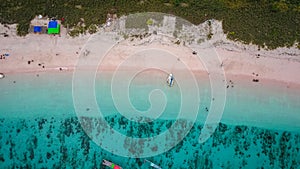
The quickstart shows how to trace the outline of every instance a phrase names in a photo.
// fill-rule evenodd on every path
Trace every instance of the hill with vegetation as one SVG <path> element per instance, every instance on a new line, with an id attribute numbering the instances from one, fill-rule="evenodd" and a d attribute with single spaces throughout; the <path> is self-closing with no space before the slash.
<path id="1" fill-rule="evenodd" d="M 300 41 L 300 0 L 83 0 L 32 0 L 28 1 L 20 0 L 7 0 L 0 3 L 1 12 L 0 13 L 0 22 L 3 24 L 9 24 L 18 23 L 17 30 L 19 35 L 23 36 L 28 33 L 29 23 L 36 15 L 41 14 L 45 16 L 61 18 L 65 18 L 63 25 L 75 26 L 84 18 L 86 28 L 94 24 L 105 23 L 107 13 L 115 13 L 119 16 L 140 12 L 161 12 L 175 15 L 183 18 L 195 24 L 201 23 L 209 19 L 215 19 L 223 21 L 223 28 L 229 39 L 256 44 L 260 46 L 266 46 L 271 49 L 285 46 L 289 47 Z"/>

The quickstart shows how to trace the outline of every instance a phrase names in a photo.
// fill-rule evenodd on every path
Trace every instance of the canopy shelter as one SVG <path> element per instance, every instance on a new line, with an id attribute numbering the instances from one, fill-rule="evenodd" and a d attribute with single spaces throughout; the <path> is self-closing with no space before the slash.
<path id="1" fill-rule="evenodd" d="M 35 26 L 33 27 L 34 33 L 41 33 L 42 31 L 42 26 Z"/>
<path id="2" fill-rule="evenodd" d="M 27 30 L 31 33 L 46 34 L 48 33 L 48 25 L 49 21 L 48 18 L 44 18 L 40 15 L 38 16 L 36 16 L 32 21 L 31 19 L 29 30 Z"/>
<path id="3" fill-rule="evenodd" d="M 60 32 L 60 24 L 58 24 L 58 22 L 54 20 L 50 20 L 52 21 L 49 21 L 48 26 L 48 34 L 59 34 Z"/>

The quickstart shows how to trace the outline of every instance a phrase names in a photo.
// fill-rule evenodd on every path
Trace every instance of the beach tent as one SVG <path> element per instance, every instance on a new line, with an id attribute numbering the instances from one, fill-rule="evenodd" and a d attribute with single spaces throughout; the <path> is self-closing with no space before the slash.
<path id="1" fill-rule="evenodd" d="M 58 24 L 58 22 L 53 20 L 49 22 L 48 25 L 48 34 L 59 34 L 60 30 L 60 24 Z"/>
<path id="2" fill-rule="evenodd" d="M 58 24 L 57 21 L 51 20 L 50 22 L 49 20 L 48 27 L 49 28 L 56 28 Z"/>
<path id="3" fill-rule="evenodd" d="M 35 26 L 33 27 L 34 33 L 41 33 L 42 31 L 42 27 L 40 26 Z"/>

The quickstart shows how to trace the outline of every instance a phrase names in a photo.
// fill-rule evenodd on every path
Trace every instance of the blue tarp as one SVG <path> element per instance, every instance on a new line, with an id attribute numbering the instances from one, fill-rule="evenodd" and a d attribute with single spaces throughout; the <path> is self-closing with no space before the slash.
<path id="1" fill-rule="evenodd" d="M 58 25 L 57 21 L 50 21 L 48 24 L 48 28 L 57 28 L 57 23 Z"/>
<path id="2" fill-rule="evenodd" d="M 42 31 L 42 27 L 40 26 L 34 26 L 34 32 L 36 33 L 37 32 L 41 32 Z"/>

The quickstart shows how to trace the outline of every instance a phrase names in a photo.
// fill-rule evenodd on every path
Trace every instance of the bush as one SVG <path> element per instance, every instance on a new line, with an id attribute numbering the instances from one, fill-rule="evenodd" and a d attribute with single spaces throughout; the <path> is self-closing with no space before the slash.
<path id="1" fill-rule="evenodd" d="M 18 0 L 6 1 L 1 3 L 0 23 L 18 23 L 18 35 L 24 36 L 28 33 L 29 23 L 34 16 L 38 14 L 57 17 L 58 19 L 64 17 L 65 19 L 64 26 L 68 24 L 71 28 L 76 26 L 80 20 L 80 18 L 84 18 L 85 22 L 86 28 L 75 28 L 69 33 L 74 36 L 87 30 L 92 33 L 96 31 L 95 27 L 90 25 L 105 23 L 107 12 L 114 12 L 119 15 L 126 15 L 131 13 L 146 12 L 160 12 L 172 14 L 188 20 L 194 24 L 198 24 L 210 19 L 222 20 L 224 32 L 228 34 L 228 38 L 241 41 L 247 43 L 253 43 L 261 46 L 266 45 L 270 48 L 274 48 L 282 46 L 291 46 L 296 42 L 300 42 L 300 11 L 300 0 L 274 0 L 270 1 L 262 0 L 203 0 L 199 1 L 191 0 L 152 0 L 144 1 L 134 0 L 130 1 L 124 0 L 113 1 L 109 0 L 87 0 L 83 1 L 71 0 L 48 0 L 50 1 L 33 0 L 29 1 Z M 139 26 L 136 22 L 134 25 Z M 186 4 L 183 7 L 182 3 Z M 127 26 L 130 26 L 129 21 Z"/>
<path id="2" fill-rule="evenodd" d="M 96 33 L 98 29 L 97 25 L 93 24 L 92 24 L 88 27 L 88 31 L 91 35 L 92 34 Z"/>
<path id="3" fill-rule="evenodd" d="M 22 22 L 18 24 L 17 27 L 17 35 L 20 36 L 26 36 L 28 33 L 30 25 L 28 22 L 23 22 L 22 24 Z"/>

